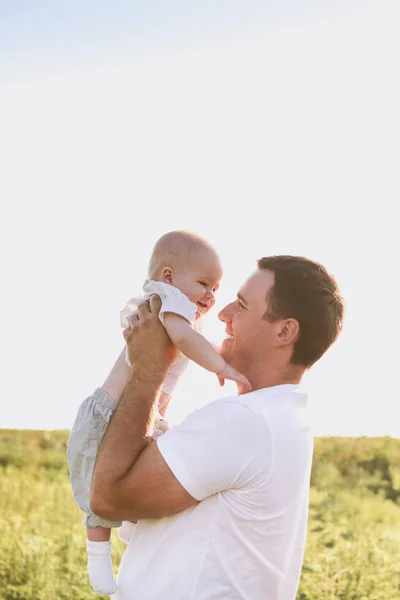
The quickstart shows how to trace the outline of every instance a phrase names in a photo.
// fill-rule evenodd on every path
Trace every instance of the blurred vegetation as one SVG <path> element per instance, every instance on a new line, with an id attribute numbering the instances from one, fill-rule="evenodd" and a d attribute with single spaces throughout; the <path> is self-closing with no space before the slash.
<path id="1" fill-rule="evenodd" d="M 327 438 L 316 438 L 311 484 L 309 528 L 302 575 L 297 600 L 400 600 L 400 440 L 389 438 Z M 72 500 L 65 454 L 69 431 L 42 431 L 0 430 L 0 600 L 98 600 L 104 598 L 91 590 L 86 572 L 85 531 L 82 522 L 82 514 Z M 125 546 L 113 530 L 113 561 L 116 571 Z"/>

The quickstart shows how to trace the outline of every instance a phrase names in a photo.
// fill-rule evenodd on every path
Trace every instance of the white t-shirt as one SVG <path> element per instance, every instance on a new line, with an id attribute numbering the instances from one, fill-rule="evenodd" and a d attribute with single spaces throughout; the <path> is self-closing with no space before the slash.
<path id="1" fill-rule="evenodd" d="M 159 314 L 160 321 L 164 324 L 164 317 L 166 312 L 171 312 L 180 315 L 197 328 L 195 324 L 195 320 L 197 308 L 195 303 L 191 302 L 188 297 L 175 287 L 166 283 L 152 280 L 146 280 L 143 287 L 144 295 L 131 298 L 121 312 L 120 317 L 121 327 L 125 328 L 129 326 L 128 318 L 136 311 L 138 306 L 143 300 L 147 299 L 153 294 L 158 294 L 162 302 Z M 189 360 L 186 356 L 179 352 L 177 357 L 170 367 L 162 386 L 162 391 L 170 397 L 181 375 L 182 375 L 188 364 Z M 125 360 L 128 365 L 131 366 L 126 348 L 125 355 Z"/>
<path id="2" fill-rule="evenodd" d="M 313 438 L 307 414 L 307 398 L 296 385 L 290 384 L 263 389 L 240 396 L 220 399 L 189 415 L 181 425 L 174 427 L 157 440 L 158 448 L 174 474 L 186 490 L 201 503 L 171 517 L 140 520 L 123 556 L 118 577 L 119 591 L 112 597 L 116 600 L 294 600 L 299 581 L 306 537 L 310 476 L 313 448 Z"/>

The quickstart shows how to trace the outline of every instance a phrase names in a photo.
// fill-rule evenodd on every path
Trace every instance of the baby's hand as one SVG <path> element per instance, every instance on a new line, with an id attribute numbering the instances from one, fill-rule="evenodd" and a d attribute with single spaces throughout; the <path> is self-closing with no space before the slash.
<path id="1" fill-rule="evenodd" d="M 251 391 L 251 386 L 247 378 L 230 365 L 226 364 L 225 368 L 217 373 L 216 374 L 219 380 L 220 385 L 223 386 L 225 379 L 234 381 L 241 384 L 243 387 L 243 393 L 247 393 L 247 392 Z"/>

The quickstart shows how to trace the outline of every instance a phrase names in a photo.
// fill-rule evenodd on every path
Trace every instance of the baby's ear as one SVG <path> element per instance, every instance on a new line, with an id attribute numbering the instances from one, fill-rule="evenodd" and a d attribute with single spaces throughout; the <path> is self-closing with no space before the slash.
<path id="1" fill-rule="evenodd" d="M 167 266 L 168 267 L 164 267 L 161 274 L 161 278 L 162 282 L 170 284 L 172 284 L 172 278 L 173 270 L 171 267 Z"/>

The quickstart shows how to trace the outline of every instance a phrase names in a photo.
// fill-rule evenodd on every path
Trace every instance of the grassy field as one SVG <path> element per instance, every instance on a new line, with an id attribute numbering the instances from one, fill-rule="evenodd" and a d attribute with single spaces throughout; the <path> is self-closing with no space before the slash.
<path id="1" fill-rule="evenodd" d="M 388 438 L 322 438 L 316 440 L 310 503 L 309 531 L 298 600 L 400 600 L 400 441 Z M 74 504 L 70 490 L 65 453 L 68 431 L 44 432 L 0 430 L 0 600 L 92 600 L 105 598 L 91 591 L 86 573 L 85 536 L 81 512 Z M 114 565 L 117 569 L 124 547 L 113 532 Z"/>

